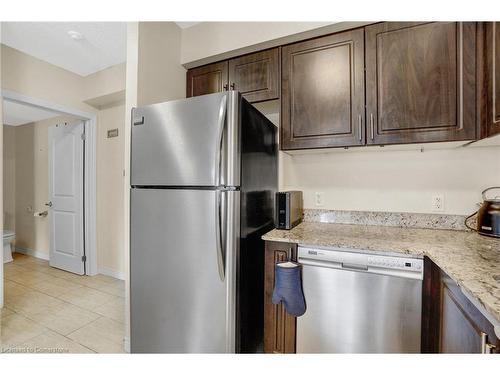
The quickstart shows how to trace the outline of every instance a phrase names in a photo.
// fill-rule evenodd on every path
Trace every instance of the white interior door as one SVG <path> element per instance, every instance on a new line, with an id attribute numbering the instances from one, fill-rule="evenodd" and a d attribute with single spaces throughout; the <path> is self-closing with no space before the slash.
<path id="1" fill-rule="evenodd" d="M 84 274 L 84 263 L 83 259 L 84 253 L 83 189 L 84 157 L 84 143 L 82 135 L 84 131 L 84 123 L 81 121 L 73 124 L 60 124 L 53 126 L 49 129 L 49 190 L 50 246 L 50 265 L 68 271 L 78 274 Z"/>

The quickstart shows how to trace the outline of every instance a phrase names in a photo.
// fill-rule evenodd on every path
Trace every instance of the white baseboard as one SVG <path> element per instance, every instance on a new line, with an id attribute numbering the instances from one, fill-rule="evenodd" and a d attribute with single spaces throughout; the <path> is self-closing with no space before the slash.
<path id="1" fill-rule="evenodd" d="M 117 270 L 106 267 L 98 267 L 98 273 L 101 274 L 112 277 L 122 280 L 125 280 L 125 275 L 124 273 Z"/>
<path id="2" fill-rule="evenodd" d="M 49 254 L 40 251 L 18 247 L 15 247 L 15 251 L 19 253 L 35 257 L 41 259 L 45 260 L 49 260 Z M 125 274 L 117 270 L 106 267 L 98 267 L 98 273 L 101 274 L 112 277 L 122 280 L 125 280 Z"/>
<path id="3" fill-rule="evenodd" d="M 48 261 L 49 259 L 49 255 L 50 254 L 39 251 L 31 249 L 22 248 L 18 247 L 15 247 L 15 251 L 19 253 L 31 256 Z"/>

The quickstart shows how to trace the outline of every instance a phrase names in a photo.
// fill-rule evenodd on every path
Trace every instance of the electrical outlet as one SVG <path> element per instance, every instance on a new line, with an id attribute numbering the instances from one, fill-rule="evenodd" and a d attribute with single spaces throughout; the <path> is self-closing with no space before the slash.
<path id="1" fill-rule="evenodd" d="M 444 212 L 445 208 L 445 202 L 444 195 L 442 194 L 434 194 L 432 197 L 432 211 L 435 212 Z"/>
<path id="2" fill-rule="evenodd" d="M 324 193 L 322 192 L 315 192 L 315 205 L 318 207 L 320 207 L 324 205 Z"/>

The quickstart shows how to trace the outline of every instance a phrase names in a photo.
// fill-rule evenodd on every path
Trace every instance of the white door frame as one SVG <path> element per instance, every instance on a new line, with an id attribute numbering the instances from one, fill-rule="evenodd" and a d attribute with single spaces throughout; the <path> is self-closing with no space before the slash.
<path id="1" fill-rule="evenodd" d="M 0 98 L 10 101 L 50 110 L 65 115 L 70 115 L 84 120 L 85 135 L 84 182 L 84 223 L 85 229 L 84 233 L 86 261 L 85 264 L 85 275 L 97 275 L 97 269 L 96 227 L 96 134 L 97 114 L 67 107 L 41 99 L 24 95 L 10 90 L 1 89 Z"/>

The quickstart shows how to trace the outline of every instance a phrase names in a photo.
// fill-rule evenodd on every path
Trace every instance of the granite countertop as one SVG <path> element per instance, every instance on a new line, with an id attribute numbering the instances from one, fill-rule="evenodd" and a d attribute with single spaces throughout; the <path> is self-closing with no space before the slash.
<path id="1" fill-rule="evenodd" d="M 454 280 L 469 297 L 476 306 L 481 307 L 495 320 L 492 324 L 500 325 L 500 239 L 485 237 L 473 232 L 450 230 L 404 228 L 380 226 L 356 225 L 304 222 L 291 230 L 273 230 L 264 235 L 263 239 L 269 241 L 288 242 L 306 245 L 352 249 L 387 254 L 387 253 L 402 254 L 409 256 L 427 256 Z"/>

